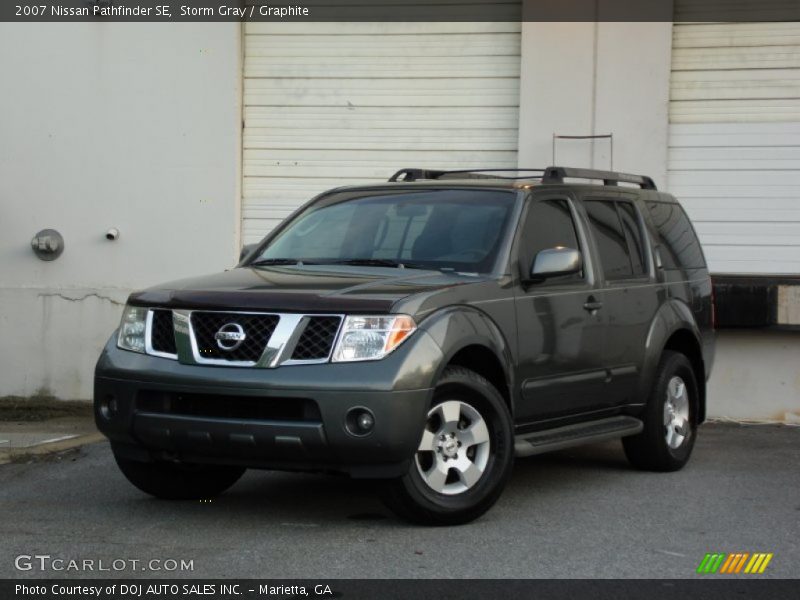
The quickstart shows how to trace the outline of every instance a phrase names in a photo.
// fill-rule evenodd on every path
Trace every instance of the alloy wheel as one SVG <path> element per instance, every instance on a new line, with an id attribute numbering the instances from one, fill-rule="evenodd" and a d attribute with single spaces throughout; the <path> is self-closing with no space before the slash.
<path id="1" fill-rule="evenodd" d="M 491 443 L 489 432 L 486 422 L 479 412 L 469 404 L 458 400 L 447 400 L 436 405 L 428 413 L 426 425 L 415 459 L 418 471 L 426 485 L 435 492 L 447 495 L 460 494 L 474 487 L 484 474 L 490 457 Z"/>
<path id="2" fill-rule="evenodd" d="M 664 421 L 666 441 L 669 448 L 674 450 L 680 447 L 690 434 L 689 393 L 684 380 L 678 376 L 673 376 L 667 384 L 666 399 L 664 406 Z"/>

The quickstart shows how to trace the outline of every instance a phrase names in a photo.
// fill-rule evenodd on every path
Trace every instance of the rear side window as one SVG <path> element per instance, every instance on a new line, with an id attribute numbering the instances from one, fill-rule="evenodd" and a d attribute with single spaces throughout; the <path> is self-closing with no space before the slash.
<path id="1" fill-rule="evenodd" d="M 642 273 L 642 260 L 632 258 L 630 245 L 624 229 L 621 217 L 617 210 L 617 203 L 612 201 L 596 200 L 589 200 L 584 202 L 587 212 L 591 229 L 597 243 L 605 279 L 609 281 L 627 279 L 631 278 Z M 639 274 L 635 274 L 634 262 L 638 263 Z"/>
<path id="2" fill-rule="evenodd" d="M 641 227 L 638 212 L 631 202 L 617 202 L 620 217 L 625 235 L 628 242 L 633 274 L 636 277 L 644 275 L 646 271 L 645 265 L 646 261 L 645 246 Z"/>
<path id="3" fill-rule="evenodd" d="M 705 268 L 705 262 L 701 247 L 691 224 L 684 210 L 678 203 L 648 202 L 647 206 L 660 238 L 659 243 L 659 251 L 663 269 L 694 268 Z"/>

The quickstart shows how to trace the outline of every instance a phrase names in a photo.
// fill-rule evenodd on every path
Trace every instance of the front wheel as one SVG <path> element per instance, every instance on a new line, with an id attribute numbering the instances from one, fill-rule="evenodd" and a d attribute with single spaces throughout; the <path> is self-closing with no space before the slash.
<path id="1" fill-rule="evenodd" d="M 624 451 L 630 463 L 640 469 L 659 471 L 674 471 L 680 469 L 687 463 L 692 452 L 697 433 L 699 392 L 692 366 L 685 355 L 671 351 L 665 351 L 659 364 L 652 390 L 643 415 L 644 427 L 641 433 L 635 436 L 623 438 Z"/>
<path id="2" fill-rule="evenodd" d="M 115 452 L 115 459 L 121 471 L 132 484 L 142 491 L 158 498 L 173 500 L 191 500 L 212 498 L 222 493 L 238 481 L 246 470 L 241 467 L 174 463 L 161 461 L 149 462 L 141 462 L 118 456 Z"/>
<path id="3" fill-rule="evenodd" d="M 437 386 L 417 450 L 406 475 L 389 483 L 385 498 L 388 505 L 400 516 L 414 522 L 441 525 L 454 525 L 469 522 L 482 515 L 496 502 L 510 475 L 513 461 L 513 430 L 509 410 L 500 394 L 489 381 L 471 370 L 459 367 L 448 367 Z"/>

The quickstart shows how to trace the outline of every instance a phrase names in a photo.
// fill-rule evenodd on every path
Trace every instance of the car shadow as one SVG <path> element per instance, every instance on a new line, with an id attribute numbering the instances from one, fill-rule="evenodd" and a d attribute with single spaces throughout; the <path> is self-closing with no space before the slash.
<path id="1" fill-rule="evenodd" d="M 238 520 L 246 516 L 246 522 L 253 526 L 283 526 L 301 529 L 344 525 L 371 528 L 379 527 L 401 528 L 416 527 L 395 517 L 380 499 L 382 482 L 350 479 L 342 476 L 250 470 L 235 486 L 220 496 L 202 501 L 182 502 L 163 501 L 140 495 L 130 501 L 140 507 L 157 505 L 163 517 L 192 514 L 193 518 L 205 514 L 214 519 L 229 513 L 235 513 Z M 517 459 L 505 495 L 530 494 L 530 489 L 547 489 L 549 494 L 565 493 L 576 485 L 589 486 L 607 478 L 609 472 L 622 473 L 630 470 L 619 443 L 610 442 L 566 450 L 539 456 Z"/>

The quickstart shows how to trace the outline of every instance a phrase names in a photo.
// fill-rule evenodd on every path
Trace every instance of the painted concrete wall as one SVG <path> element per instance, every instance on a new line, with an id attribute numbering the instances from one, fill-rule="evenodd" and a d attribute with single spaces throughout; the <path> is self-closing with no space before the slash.
<path id="1" fill-rule="evenodd" d="M 775 421 L 799 424 L 800 419 L 800 336 L 797 332 L 737 331 L 718 331 L 715 366 L 708 386 L 708 417 L 740 420 Z"/>
<path id="2" fill-rule="evenodd" d="M 90 398 L 93 366 L 103 344 L 117 324 L 125 298 L 131 290 L 171 279 L 216 271 L 234 264 L 237 255 L 241 96 L 240 26 L 236 24 L 131 24 L 94 22 L 68 24 L 0 24 L 0 215 L 0 395 L 31 395 L 42 389 L 63 398 Z M 54 262 L 41 262 L 30 250 L 30 240 L 39 229 L 57 228 L 65 238 L 65 253 Z M 103 237 L 110 226 L 122 232 L 118 241 L 110 242 Z"/>
<path id="3" fill-rule="evenodd" d="M 649 174 L 662 187 L 666 184 L 669 92 L 672 24 L 668 22 L 645 23 L 591 22 L 524 22 L 522 30 L 522 46 L 519 155 L 519 167 L 542 167 L 553 163 L 552 135 L 591 135 L 614 134 L 613 169 L 620 171 Z M 610 147 L 606 140 L 557 142 L 555 162 L 562 165 L 608 169 L 611 165 Z"/>

